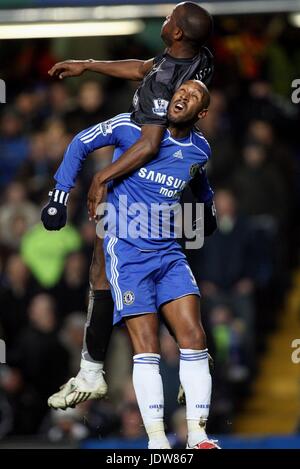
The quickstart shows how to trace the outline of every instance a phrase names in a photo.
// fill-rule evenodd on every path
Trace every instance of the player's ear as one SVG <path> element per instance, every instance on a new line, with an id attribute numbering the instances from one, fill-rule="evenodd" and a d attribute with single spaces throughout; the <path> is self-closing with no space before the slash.
<path id="1" fill-rule="evenodd" d="M 208 112 L 208 109 L 205 109 L 201 110 L 198 114 L 198 119 L 202 119 L 206 117 Z"/>
<path id="2" fill-rule="evenodd" d="M 182 29 L 177 26 L 174 31 L 173 35 L 175 40 L 178 41 L 182 40 L 182 39 L 184 35 Z"/>

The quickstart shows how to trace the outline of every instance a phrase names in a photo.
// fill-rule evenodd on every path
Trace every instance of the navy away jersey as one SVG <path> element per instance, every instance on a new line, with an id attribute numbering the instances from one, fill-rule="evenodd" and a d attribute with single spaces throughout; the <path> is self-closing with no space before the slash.
<path id="1" fill-rule="evenodd" d="M 159 55 L 155 57 L 153 67 L 145 77 L 141 85 L 137 90 L 133 98 L 131 118 L 133 122 L 139 125 L 151 124 L 167 126 L 167 111 L 169 103 L 175 91 L 186 81 L 192 79 L 197 79 L 208 85 L 212 77 L 213 71 L 213 57 L 210 51 L 206 47 L 202 47 L 197 55 L 191 59 L 178 59 L 173 57 L 166 53 Z"/>

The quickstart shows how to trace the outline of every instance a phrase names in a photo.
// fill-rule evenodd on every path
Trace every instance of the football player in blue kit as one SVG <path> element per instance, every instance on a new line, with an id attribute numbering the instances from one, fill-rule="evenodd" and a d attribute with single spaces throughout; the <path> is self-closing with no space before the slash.
<path id="1" fill-rule="evenodd" d="M 107 190 L 108 213 L 106 222 L 108 226 L 104 240 L 104 247 L 107 277 L 110 283 L 115 304 L 114 323 L 123 320 L 127 326 L 134 350 L 133 382 L 140 410 L 149 439 L 149 449 L 170 448 L 165 434 L 163 416 L 164 403 L 162 383 L 159 368 L 158 310 L 162 315 L 173 332 L 180 350 L 180 380 L 186 395 L 188 438 L 188 447 L 198 449 L 217 449 L 217 444 L 206 436 L 205 426 L 209 412 L 211 392 L 211 381 L 205 335 L 200 318 L 199 290 L 181 247 L 171 229 L 169 237 L 157 230 L 153 237 L 148 217 L 142 218 L 138 236 L 128 229 L 124 237 L 119 234 L 124 231 L 124 222 L 129 228 L 134 218 L 134 212 L 129 208 L 143 203 L 150 214 L 154 204 L 177 207 L 185 186 L 189 183 L 198 201 L 212 204 L 213 193 L 206 178 L 204 167 L 210 157 L 211 152 L 208 142 L 194 127 L 196 121 L 206 116 L 210 98 L 206 87 L 201 81 L 191 80 L 181 85 L 172 98 L 168 111 L 169 125 L 163 136 L 160 150 L 153 160 L 124 178 L 120 178 L 109 183 Z M 129 114 L 121 114 L 110 120 L 79 133 L 72 141 L 55 176 L 57 190 L 64 188 L 69 190 L 74 186 L 76 177 L 87 155 L 98 148 L 110 145 L 115 145 L 113 161 L 117 160 L 139 137 L 142 128 L 131 122 Z M 95 216 L 97 207 L 92 204 L 89 208 L 91 216 Z M 126 196 L 126 216 L 122 213 L 124 196 Z"/>
<path id="2" fill-rule="evenodd" d="M 89 195 L 89 204 L 95 207 L 101 200 L 106 183 L 141 167 L 157 154 L 167 123 L 167 108 L 175 90 L 186 80 L 196 78 L 207 84 L 211 79 L 213 71 L 213 59 L 211 53 L 204 45 L 212 33 L 212 19 L 206 10 L 192 2 L 184 2 L 177 5 L 163 23 L 161 35 L 167 47 L 164 53 L 152 59 L 145 60 L 101 61 L 67 61 L 56 64 L 50 71 L 50 75 L 59 77 L 78 76 L 87 70 L 130 80 L 143 80 L 135 95 L 132 104 L 132 114 L 126 118 L 133 124 L 141 127 L 138 137 L 132 145 L 128 145 L 122 155 L 104 170 L 95 175 Z M 54 408 L 64 408 L 75 405 L 83 400 L 103 397 L 108 389 L 103 376 L 103 365 L 113 326 L 113 302 L 105 271 L 102 239 L 96 237 L 93 257 L 90 270 L 90 295 L 82 356 L 79 373 L 49 399 L 49 404 Z M 52 191 L 49 202 L 42 212 L 42 222 L 47 230 L 60 230 L 67 222 L 67 204 L 69 187 L 63 184 Z M 97 126 L 93 129 L 97 132 Z"/>

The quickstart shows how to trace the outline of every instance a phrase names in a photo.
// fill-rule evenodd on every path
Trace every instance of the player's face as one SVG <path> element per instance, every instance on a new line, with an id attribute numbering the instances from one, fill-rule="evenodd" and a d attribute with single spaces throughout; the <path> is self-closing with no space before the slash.
<path id="1" fill-rule="evenodd" d="M 167 15 L 166 19 L 163 24 L 161 30 L 161 37 L 166 45 L 169 46 L 172 44 L 173 34 L 176 28 L 175 13 L 176 7 L 168 17 Z"/>
<path id="2" fill-rule="evenodd" d="M 198 119 L 205 117 L 208 109 L 204 109 L 203 100 L 203 90 L 198 82 L 188 81 L 181 86 L 174 94 L 168 109 L 168 118 L 170 123 L 175 124 L 183 124 L 187 123 L 194 122 Z"/>

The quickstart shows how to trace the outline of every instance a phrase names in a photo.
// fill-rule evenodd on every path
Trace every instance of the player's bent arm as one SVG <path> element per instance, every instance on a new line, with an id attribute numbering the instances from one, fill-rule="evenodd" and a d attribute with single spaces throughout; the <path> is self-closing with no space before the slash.
<path id="1" fill-rule="evenodd" d="M 149 72 L 153 65 L 153 58 L 145 61 L 143 60 L 133 60 L 133 59 L 117 61 L 97 61 L 92 59 L 86 60 L 69 60 L 57 63 L 49 70 L 49 76 L 58 77 L 61 79 L 68 77 L 79 76 L 86 71 L 90 71 L 118 78 L 139 81 Z"/>
<path id="2" fill-rule="evenodd" d="M 112 163 L 102 170 L 95 174 L 88 193 L 88 206 L 89 216 L 92 218 L 96 218 L 96 213 L 97 207 L 102 201 L 103 203 L 102 197 L 104 193 L 104 185 L 114 179 L 116 179 L 132 172 L 140 168 L 152 159 L 158 153 L 165 127 L 151 124 L 142 126 L 141 135 L 140 139 L 121 155 L 119 159 Z"/>
<path id="3" fill-rule="evenodd" d="M 142 127 L 140 139 L 125 152 L 121 156 L 119 159 L 112 163 L 102 170 L 98 172 L 95 176 L 100 184 L 105 184 L 112 180 L 130 173 L 138 169 L 151 160 L 158 153 L 163 134 L 165 130 L 165 127 L 157 125 L 144 125 Z"/>

